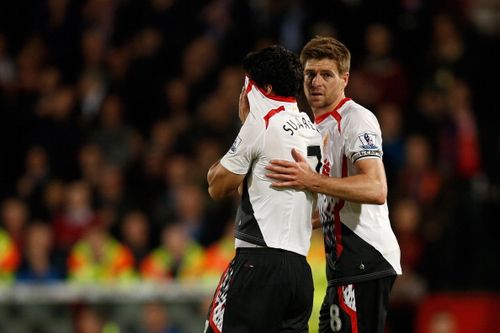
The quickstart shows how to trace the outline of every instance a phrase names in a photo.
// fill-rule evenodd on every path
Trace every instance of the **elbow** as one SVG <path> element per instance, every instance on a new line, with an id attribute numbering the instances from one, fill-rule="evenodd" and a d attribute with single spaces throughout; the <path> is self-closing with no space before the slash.
<path id="1" fill-rule="evenodd" d="M 378 205 L 382 205 L 385 204 L 386 200 L 386 196 L 379 195 L 379 196 L 374 197 L 373 200 L 372 204 Z"/>
<path id="2" fill-rule="evenodd" d="M 371 203 L 378 205 L 382 205 L 386 203 L 387 197 L 387 187 L 385 186 L 381 186 L 380 188 L 375 194 L 373 198 L 373 202 Z"/>
<path id="3" fill-rule="evenodd" d="M 209 186 L 208 191 L 209 194 L 212 199 L 217 201 L 223 199 L 224 196 L 222 192 L 221 191 L 217 191 L 213 186 Z"/>
<path id="4" fill-rule="evenodd" d="M 366 203 L 377 205 L 382 205 L 386 203 L 387 195 L 387 187 L 382 184 L 378 184 L 378 185 L 373 187 L 371 192 L 370 190 L 370 194 L 367 198 L 367 202 Z"/>
<path id="5" fill-rule="evenodd" d="M 208 191 L 208 192 L 211 198 L 216 201 L 222 200 L 230 196 L 230 195 L 235 191 L 229 188 L 225 188 L 220 186 L 210 186 L 209 184 Z"/>

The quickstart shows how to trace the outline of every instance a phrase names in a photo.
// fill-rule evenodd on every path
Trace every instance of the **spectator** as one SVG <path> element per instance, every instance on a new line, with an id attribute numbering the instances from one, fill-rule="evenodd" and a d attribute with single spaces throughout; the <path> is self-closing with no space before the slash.
<path id="1" fill-rule="evenodd" d="M 375 112 L 379 120 L 383 138 L 383 145 L 384 153 L 383 160 L 387 174 L 388 187 L 392 188 L 396 181 L 399 170 L 403 167 L 404 161 L 405 138 L 403 132 L 404 131 L 403 116 L 401 108 L 397 104 L 390 103 L 379 105 Z"/>
<path id="2" fill-rule="evenodd" d="M 165 227 L 162 232 L 161 245 L 150 253 L 143 261 L 140 269 L 141 277 L 147 281 L 158 282 L 162 282 L 175 280 L 180 281 L 185 281 L 192 280 L 200 276 L 203 271 L 203 249 L 190 236 L 185 227 L 178 223 L 174 223 Z"/>
<path id="3" fill-rule="evenodd" d="M 131 211 L 125 214 L 121 223 L 121 227 L 120 240 L 125 246 L 129 248 L 134 258 L 134 265 L 136 270 L 139 272 L 140 264 L 149 253 L 151 249 L 150 232 L 151 233 L 149 219 L 143 211 L 135 210 L 136 211 Z"/>
<path id="4" fill-rule="evenodd" d="M 48 158 L 46 150 L 42 147 L 38 146 L 33 146 L 28 151 L 26 155 L 25 167 L 24 174 L 19 179 L 17 183 L 17 192 L 20 197 L 24 199 L 31 208 L 32 215 L 35 217 L 41 217 L 42 211 L 42 195 L 44 188 L 51 177 L 50 172 L 50 166 L 48 163 Z"/>
<path id="5" fill-rule="evenodd" d="M 74 181 L 66 187 L 65 198 L 63 209 L 59 213 L 52 222 L 53 224 L 56 250 L 60 252 L 61 255 L 65 256 L 72 246 L 93 226 L 99 223 L 97 215 L 91 203 L 91 194 L 90 189 L 87 184 L 81 181 Z"/>
<path id="6" fill-rule="evenodd" d="M 102 76 L 97 72 L 87 71 L 82 74 L 79 80 L 78 85 L 79 112 L 80 111 L 82 120 L 86 126 L 94 127 L 100 110 L 106 95 L 106 85 Z"/>
<path id="7" fill-rule="evenodd" d="M 200 188 L 197 184 L 191 184 L 184 184 L 176 188 L 174 193 L 175 207 L 175 217 L 176 221 L 182 224 L 182 225 L 193 239 L 199 242 L 202 236 L 201 233 L 203 221 L 205 217 L 206 197 L 202 192 Z"/>
<path id="8" fill-rule="evenodd" d="M 79 151 L 78 158 L 80 174 L 81 179 L 84 181 L 94 190 L 97 188 L 100 180 L 101 174 L 104 164 L 103 152 L 97 144 L 88 143 L 82 146 Z"/>
<path id="9" fill-rule="evenodd" d="M 173 78 L 165 83 L 164 87 L 164 91 L 167 114 L 168 114 L 168 121 L 175 129 L 179 133 L 185 134 L 190 126 L 190 118 L 189 120 L 190 112 L 189 105 L 190 91 L 185 81 L 180 78 Z"/>
<path id="10" fill-rule="evenodd" d="M 89 142 L 97 144 L 102 152 L 104 160 L 109 164 L 116 165 L 124 168 L 130 163 L 133 158 L 133 141 L 135 138 L 134 130 L 125 124 L 123 119 L 124 113 L 123 109 L 124 107 L 122 99 L 116 95 L 109 95 L 104 99 L 99 116 L 99 122 L 95 130 L 89 134 Z"/>
<path id="11" fill-rule="evenodd" d="M 0 87 L 6 91 L 10 91 L 13 87 L 13 85 L 16 79 L 16 70 L 13 59 L 9 56 L 8 51 L 8 45 L 6 37 L 4 33 L 0 33 Z"/>
<path id="12" fill-rule="evenodd" d="M 23 252 L 23 260 L 16 274 L 16 282 L 25 283 L 39 283 L 43 284 L 48 283 L 58 282 L 63 279 L 63 275 L 54 264 L 52 255 L 53 245 L 53 235 L 50 226 L 41 221 L 35 221 L 29 225 L 26 231 Z"/>
<path id="13" fill-rule="evenodd" d="M 454 79 L 447 91 L 447 105 L 448 103 L 447 126 L 441 130 L 441 152 L 440 156 L 442 165 L 460 179 L 469 180 L 479 176 L 482 170 L 481 159 L 481 150 L 479 145 L 479 141 L 476 122 L 470 94 L 470 87 L 464 80 L 458 79 Z"/>
<path id="14" fill-rule="evenodd" d="M 110 224 L 105 226 L 117 237 L 119 233 L 119 228 L 118 223 L 123 217 L 127 209 L 134 208 L 135 203 L 127 196 L 123 171 L 121 167 L 113 165 L 104 165 L 100 174 L 99 182 L 95 196 L 95 204 L 97 208 L 101 210 L 104 209 L 113 214 L 115 216 L 110 216 Z"/>
<path id="15" fill-rule="evenodd" d="M 370 24 L 365 31 L 365 45 L 367 53 L 362 60 L 360 65 L 352 71 L 350 83 L 349 94 L 369 108 L 373 108 L 382 103 L 393 103 L 401 107 L 405 106 L 408 96 L 407 77 L 404 69 L 401 63 L 396 59 L 392 53 L 393 45 L 393 38 L 391 30 L 386 26 L 382 24 Z"/>
<path id="16" fill-rule="evenodd" d="M 152 218 L 155 228 L 160 228 L 164 225 L 173 221 L 182 215 L 182 209 L 181 202 L 189 201 L 188 197 L 181 195 L 187 191 L 183 191 L 183 189 L 191 188 L 195 197 L 191 199 L 191 202 L 200 200 L 200 193 L 196 194 L 195 185 L 191 185 L 193 178 L 194 169 L 193 164 L 185 154 L 176 154 L 171 156 L 163 162 L 163 171 L 161 187 L 155 192 L 155 196 L 149 204 L 149 209 L 152 214 Z M 186 213 L 192 216 L 201 214 L 202 208 L 194 207 L 197 209 Z"/>
<path id="17" fill-rule="evenodd" d="M 2 203 L 1 210 L 1 222 L 4 229 L 9 235 L 10 239 L 12 240 L 20 252 L 23 247 L 23 237 L 25 229 L 28 223 L 30 217 L 30 213 L 29 208 L 26 203 L 22 200 L 17 198 L 12 197 L 7 199 Z"/>
<path id="18" fill-rule="evenodd" d="M 422 207 L 426 213 L 432 213 L 432 210 L 443 188 L 444 180 L 443 176 L 436 167 L 434 154 L 427 138 L 421 135 L 413 135 L 406 139 L 405 154 L 405 165 L 399 170 L 398 181 L 396 192 L 400 195 L 406 195 L 415 199 Z"/>
<path id="19" fill-rule="evenodd" d="M 71 282 L 82 284 L 125 284 L 135 280 L 134 265 L 134 260 L 130 250 L 116 240 L 101 226 L 94 226 L 85 233 L 87 234 L 73 246 L 68 256 L 68 277 Z"/>
<path id="20" fill-rule="evenodd" d="M 42 196 L 42 219 L 48 221 L 52 221 L 62 212 L 65 203 L 66 185 L 64 182 L 59 179 L 53 179 L 48 182 L 44 189 Z"/>
<path id="21" fill-rule="evenodd" d="M 234 235 L 235 229 L 235 223 L 234 219 L 229 219 L 226 223 L 225 229 L 223 235 L 215 242 L 206 248 L 204 255 L 204 265 L 203 272 L 200 276 L 201 279 L 212 287 L 217 284 L 221 275 L 225 270 L 235 255 Z"/>
<path id="22" fill-rule="evenodd" d="M 394 226 L 395 233 L 401 248 L 401 263 L 404 274 L 395 282 L 390 300 L 392 310 L 389 325 L 394 332 L 413 332 L 413 328 L 416 322 L 415 314 L 419 303 L 425 295 L 427 288 L 425 281 L 421 273 L 422 266 L 421 266 L 424 255 L 424 239 L 422 235 L 422 229 L 420 212 L 418 204 L 415 200 L 407 198 L 399 198 L 393 204 L 391 220 Z"/>
<path id="23" fill-rule="evenodd" d="M 88 306 L 84 306 L 76 310 L 74 321 L 74 333 L 102 333 L 105 327 L 105 318 L 102 312 L 96 309 L 92 308 Z"/>
<path id="24" fill-rule="evenodd" d="M 145 304 L 144 305 L 142 311 L 142 327 L 138 333 L 180 333 L 180 331 L 171 323 L 166 306 L 162 303 L 158 302 L 150 302 Z"/>

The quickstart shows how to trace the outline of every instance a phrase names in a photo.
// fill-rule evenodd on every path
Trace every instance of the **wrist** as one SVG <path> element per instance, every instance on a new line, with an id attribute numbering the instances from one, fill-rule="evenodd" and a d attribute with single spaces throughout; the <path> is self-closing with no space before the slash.
<path id="1" fill-rule="evenodd" d="M 320 184 L 322 175 L 315 173 L 313 175 L 312 173 L 310 180 L 308 184 L 306 184 L 306 189 L 311 192 L 315 193 L 319 193 L 320 192 L 319 189 L 321 188 Z"/>

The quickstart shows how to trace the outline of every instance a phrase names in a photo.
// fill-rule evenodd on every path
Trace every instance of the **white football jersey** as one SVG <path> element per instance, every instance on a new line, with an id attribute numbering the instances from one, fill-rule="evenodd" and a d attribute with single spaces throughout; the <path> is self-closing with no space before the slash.
<path id="1" fill-rule="evenodd" d="M 291 153 L 292 148 L 297 149 L 303 156 L 307 156 L 311 166 L 319 172 L 321 163 L 321 136 L 316 127 L 310 120 L 306 113 L 299 112 L 295 98 L 271 96 L 247 78 L 246 85 L 250 107 L 250 112 L 231 148 L 221 160 L 221 164 L 229 171 L 241 175 L 246 174 L 242 199 L 236 218 L 236 246 L 248 246 L 248 243 L 256 245 L 288 250 L 306 256 L 310 247 L 311 225 L 311 218 L 315 196 L 308 192 L 289 189 L 278 189 L 271 187 L 271 180 L 265 175 L 270 172 L 265 169 L 271 159 L 293 160 Z"/>
<path id="2" fill-rule="evenodd" d="M 352 283 L 395 274 L 401 274 L 400 257 L 400 249 L 390 223 L 387 203 L 380 205 L 355 203 L 320 194 L 318 198 L 318 205 L 325 238 L 325 248 L 328 265 L 327 273 L 329 280 L 339 284 Z M 323 161 L 322 174 L 334 177 L 343 177 L 352 176 L 358 174 L 354 163 L 360 159 L 373 158 L 382 158 L 382 139 L 379 124 L 374 114 L 347 97 L 332 111 L 314 119 L 323 137 Z"/>

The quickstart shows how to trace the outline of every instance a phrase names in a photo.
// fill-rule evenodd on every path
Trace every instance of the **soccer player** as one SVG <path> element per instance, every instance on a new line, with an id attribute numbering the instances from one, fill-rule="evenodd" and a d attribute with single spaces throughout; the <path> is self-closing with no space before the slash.
<path id="1" fill-rule="evenodd" d="M 319 215 L 323 229 L 326 257 L 328 286 L 320 313 L 319 332 L 324 333 L 338 332 L 345 333 L 383 333 L 390 291 L 397 275 L 401 274 L 399 245 L 391 228 L 386 201 L 387 191 L 386 177 L 382 159 L 382 144 L 381 131 L 377 120 L 373 113 L 345 96 L 344 90 L 349 81 L 350 52 L 340 41 L 329 37 L 315 37 L 306 44 L 301 53 L 300 59 L 304 67 L 304 89 L 307 100 L 315 115 L 315 122 L 323 137 L 324 160 L 321 174 L 314 172 L 305 161 L 303 155 L 297 150 L 292 151 L 295 161 L 275 160 L 268 166 L 268 176 L 274 180 L 273 187 L 280 189 L 301 189 L 319 193 L 318 199 Z"/>
<path id="2" fill-rule="evenodd" d="M 248 54 L 242 62 L 247 76 L 240 96 L 239 115 L 243 124 L 237 137 L 229 151 L 208 171 L 209 192 L 212 198 L 218 199 L 233 193 L 241 186 L 241 203 L 237 213 L 235 237 L 236 254 L 221 278 L 210 307 L 205 332 L 226 332 L 230 333 L 247 332 L 261 333 L 266 332 L 308 332 L 308 320 L 311 314 L 313 295 L 313 286 L 311 270 L 306 260 L 312 231 L 311 220 L 315 198 L 310 192 L 292 189 L 278 189 L 271 187 L 271 182 L 266 176 L 265 167 L 271 159 L 293 160 L 290 151 L 294 147 L 304 155 L 312 168 L 319 171 L 321 158 L 321 136 L 307 115 L 298 109 L 296 98 L 301 88 L 303 77 L 303 70 L 297 55 L 281 46 L 272 46 Z"/>

